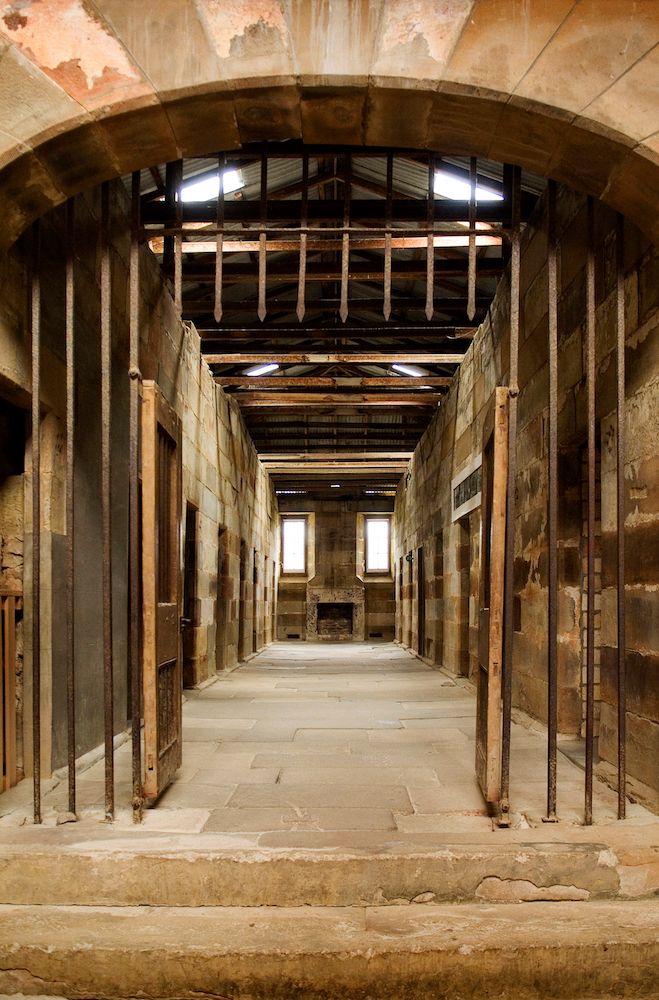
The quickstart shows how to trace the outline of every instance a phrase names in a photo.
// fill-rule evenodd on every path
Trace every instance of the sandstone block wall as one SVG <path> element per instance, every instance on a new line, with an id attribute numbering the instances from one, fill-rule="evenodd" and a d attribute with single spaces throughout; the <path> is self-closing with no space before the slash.
<path id="1" fill-rule="evenodd" d="M 262 468 L 236 405 L 216 385 L 201 355 L 199 337 L 192 326 L 181 324 L 155 258 L 145 247 L 141 251 L 140 324 L 140 365 L 143 378 L 154 378 L 182 420 L 183 526 L 188 508 L 195 513 L 196 562 L 193 628 L 186 650 L 185 681 L 197 685 L 272 639 L 276 569 L 277 503 L 269 478 Z M 76 722 L 77 753 L 84 754 L 103 740 L 101 552 L 100 483 L 100 240 L 100 194 L 97 188 L 76 199 L 76 297 L 75 590 Z M 43 293 L 41 468 L 42 496 L 42 768 L 46 775 L 66 760 L 65 478 L 66 436 L 65 430 L 64 257 L 65 209 L 60 207 L 41 220 Z M 2 585 L 26 592 L 25 671 L 19 658 L 19 762 L 26 774 L 31 768 L 30 724 L 31 706 L 31 449 L 29 419 L 31 373 L 28 326 L 28 287 L 31 246 L 28 234 L 0 262 L 0 410 L 15 407 L 22 418 L 24 470 L 11 476 L 0 462 L 0 535 L 2 539 Z M 128 197 L 121 181 L 111 186 L 113 387 L 112 430 L 113 627 L 115 726 L 118 733 L 128 725 L 127 664 L 128 474 Z M 241 540 L 246 557 L 243 587 L 239 588 Z M 239 633 L 247 637 L 239 650 Z M 9 453 L 5 441 L 2 463 Z"/>
<path id="2" fill-rule="evenodd" d="M 326 602 L 349 602 L 355 604 L 352 639 L 392 640 L 394 636 L 396 611 L 394 569 L 388 574 L 366 574 L 364 567 L 364 513 L 390 513 L 391 503 L 369 504 L 368 510 L 355 501 L 305 501 L 303 497 L 295 499 L 281 496 L 280 502 L 281 513 L 305 513 L 308 517 L 309 547 L 308 574 L 282 575 L 279 580 L 277 638 L 285 640 L 294 635 L 302 639 L 317 639 L 317 610 L 311 605 Z"/>
<path id="3" fill-rule="evenodd" d="M 452 523 L 450 482 L 481 450 L 484 419 L 496 384 L 506 384 L 509 361 L 509 287 L 504 277 L 487 321 L 481 326 L 448 395 L 415 452 L 397 493 L 395 512 L 397 566 L 403 558 L 402 605 L 397 638 L 417 649 L 418 581 L 414 562 L 407 564 L 404 557 L 422 546 L 429 553 L 439 532 L 443 539 L 442 571 L 426 557 L 426 654 L 455 672 L 474 674 L 477 662 L 480 510 Z M 659 633 L 655 627 L 659 566 L 653 541 L 659 518 L 659 406 L 656 397 L 659 369 L 659 254 L 636 228 L 625 222 L 626 391 L 628 408 L 626 481 L 628 725 L 628 768 L 630 776 L 659 793 Z M 548 403 L 546 206 L 543 198 L 524 235 L 521 275 L 520 383 L 515 540 L 515 634 L 513 696 L 515 706 L 546 722 L 547 713 L 547 407 Z M 585 318 L 586 200 L 579 192 L 558 187 L 559 289 L 559 730 L 566 734 L 583 732 L 585 669 L 585 529 L 588 501 L 583 469 L 586 439 Z M 597 270 L 597 417 L 601 451 L 600 479 L 596 500 L 597 544 L 602 546 L 595 571 L 602 590 L 596 596 L 596 712 L 601 721 L 599 749 L 604 761 L 615 762 L 617 741 L 615 664 L 617 656 L 615 550 L 616 531 L 615 484 L 615 214 L 599 202 L 596 206 Z M 437 600 L 444 627 L 440 654 L 437 627 L 428 628 Z"/>

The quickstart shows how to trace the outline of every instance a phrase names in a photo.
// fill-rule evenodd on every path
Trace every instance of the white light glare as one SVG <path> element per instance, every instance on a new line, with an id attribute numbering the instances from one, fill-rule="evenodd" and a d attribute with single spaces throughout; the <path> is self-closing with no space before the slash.
<path id="1" fill-rule="evenodd" d="M 341 488 L 341 484 L 331 484 L 331 488 Z"/>
<path id="2" fill-rule="evenodd" d="M 446 172 L 438 171 L 435 175 L 434 186 L 435 194 L 454 200 L 469 200 L 471 196 L 471 186 L 468 181 L 462 180 Z M 489 189 L 476 186 L 476 200 L 481 201 L 487 201 L 504 200 L 502 195 Z"/>
<path id="3" fill-rule="evenodd" d="M 181 200 L 187 202 L 198 202 L 211 201 L 217 198 L 219 193 L 219 173 L 198 181 L 193 181 L 181 188 Z M 244 183 L 238 171 L 234 170 L 226 170 L 222 176 L 224 194 L 231 193 L 244 187 Z"/>
<path id="4" fill-rule="evenodd" d="M 396 371 L 414 377 L 422 377 L 427 374 L 415 368 L 400 364 L 392 364 L 392 368 Z"/>
<path id="5" fill-rule="evenodd" d="M 279 363 L 269 363 L 251 370 L 246 373 L 249 376 L 255 376 L 262 375 L 275 370 L 279 368 Z"/>

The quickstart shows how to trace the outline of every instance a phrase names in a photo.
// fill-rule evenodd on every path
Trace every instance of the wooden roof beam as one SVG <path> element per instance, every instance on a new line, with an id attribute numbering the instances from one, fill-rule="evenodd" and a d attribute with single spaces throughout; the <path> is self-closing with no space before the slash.
<path id="1" fill-rule="evenodd" d="M 296 406 L 313 407 L 333 407 L 356 406 L 362 407 L 383 406 L 427 406 L 438 405 L 442 399 L 442 395 L 433 392 L 421 393 L 406 392 L 372 393 L 316 393 L 288 392 L 284 393 L 261 391 L 255 391 L 240 395 L 234 394 L 233 397 L 241 407 L 292 407 Z"/>
<path id="2" fill-rule="evenodd" d="M 434 376 L 410 377 L 398 376 L 364 377 L 289 376 L 229 376 L 215 376 L 215 383 L 223 387 L 233 387 L 252 390 L 267 389 L 317 387 L 342 388 L 369 388 L 378 387 L 391 389 L 395 391 L 399 389 L 419 389 L 426 385 L 437 387 L 449 387 L 452 378 L 445 376 Z"/>
<path id="3" fill-rule="evenodd" d="M 410 363 L 423 365 L 444 364 L 458 364 L 464 359 L 464 353 L 454 352 L 431 353 L 365 352 L 357 354 L 345 353 L 319 353 L 251 352 L 246 354 L 236 353 L 207 353 L 203 355 L 208 364 L 229 364 L 252 365 L 272 363 L 285 364 L 311 364 L 315 365 L 350 364 L 406 364 Z M 469 341 L 464 344 L 466 352 Z"/>

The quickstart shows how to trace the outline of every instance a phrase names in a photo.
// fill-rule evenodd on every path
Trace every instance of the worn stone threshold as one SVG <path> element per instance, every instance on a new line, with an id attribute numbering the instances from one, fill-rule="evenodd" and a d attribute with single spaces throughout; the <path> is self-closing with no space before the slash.
<path id="1" fill-rule="evenodd" d="M 386 904 L 497 901 L 638 899 L 659 894 L 659 825 L 637 827 L 620 824 L 602 828 L 564 828 L 549 826 L 534 830 L 501 830 L 488 836 L 481 833 L 446 834 L 396 840 L 362 834 L 343 843 L 323 832 L 324 843 L 315 848 L 296 846 L 294 840 L 284 845 L 264 847 L 255 836 L 208 833 L 153 832 L 86 822 L 53 828 L 34 827 L 2 831 L 0 838 L 0 904 L 199 906 L 369 906 Z"/>
<path id="2" fill-rule="evenodd" d="M 479 906 L 427 906 L 355 908 L 197 908 L 0 906 L 0 992 L 80 998 L 218 998 L 322 1000 L 402 1000 L 445 1000 L 481 996 L 512 1000 L 659 996 L 659 909 L 654 902 L 555 903 Z"/>

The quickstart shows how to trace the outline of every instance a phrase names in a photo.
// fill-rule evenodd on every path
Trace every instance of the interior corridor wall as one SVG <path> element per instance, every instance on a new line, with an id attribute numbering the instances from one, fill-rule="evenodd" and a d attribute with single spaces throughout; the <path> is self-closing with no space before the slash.
<path id="1" fill-rule="evenodd" d="M 277 531 L 276 500 L 269 478 L 261 466 L 236 405 L 214 383 L 194 327 L 181 322 L 156 259 L 145 245 L 140 260 L 140 366 L 142 378 L 155 380 L 182 420 L 183 521 L 188 503 L 197 511 L 197 570 L 191 683 L 199 684 L 214 674 L 217 665 L 230 668 L 237 660 L 237 624 L 240 616 L 253 621 L 253 593 L 241 602 L 237 590 L 240 539 L 262 560 L 274 560 Z M 76 754 L 82 755 L 103 742 L 103 661 L 101 571 L 102 558 L 100 437 L 100 188 L 76 198 L 75 301 L 76 352 L 75 563 Z M 42 419 L 41 423 L 42 553 L 42 771 L 45 776 L 66 763 L 65 460 L 65 324 L 64 315 L 66 207 L 62 206 L 41 219 L 42 329 Z M 31 773 L 31 452 L 29 420 L 31 376 L 28 300 L 32 246 L 29 232 L 0 261 L 0 398 L 22 410 L 27 437 L 24 474 L 1 483 L 0 533 L 9 543 L 3 547 L 3 584 L 25 592 L 25 670 L 19 656 L 18 712 L 19 730 L 18 758 L 21 773 Z M 127 653 L 128 563 L 128 308 L 129 197 L 121 181 L 110 183 L 111 236 L 113 629 L 115 730 L 118 735 L 128 727 Z M 265 611 L 262 590 L 258 609 L 263 623 L 256 642 L 265 642 Z"/>
<path id="2" fill-rule="evenodd" d="M 307 517 L 308 548 L 307 573 L 284 574 L 279 577 L 278 597 L 277 638 L 284 641 L 292 637 L 302 640 L 319 638 L 316 633 L 317 618 L 311 605 L 320 601 L 354 602 L 355 610 L 353 638 L 359 638 L 363 629 L 363 639 L 390 641 L 394 639 L 396 607 L 393 562 L 389 573 L 366 573 L 365 566 L 364 518 L 369 515 L 391 517 L 393 503 L 385 498 L 373 498 L 366 502 L 352 499 L 320 500 L 282 495 L 279 499 L 281 514 L 299 514 Z"/>
<path id="3" fill-rule="evenodd" d="M 626 222 L 624 259 L 628 426 L 626 474 L 628 733 L 627 766 L 634 787 L 650 802 L 659 803 L 659 567 L 656 537 L 659 527 L 659 290 L 659 253 L 635 227 Z M 456 673 L 465 672 L 464 635 L 469 634 L 468 672 L 475 674 L 478 644 L 479 509 L 460 521 L 452 521 L 451 480 L 481 453 L 484 420 L 496 385 L 506 383 L 509 364 L 509 284 L 504 277 L 485 324 L 478 331 L 447 396 L 415 452 L 396 497 L 396 560 L 423 545 L 430 551 L 438 531 L 443 537 L 443 596 L 440 607 L 427 593 L 430 614 L 443 616 L 443 665 Z M 547 235 L 546 201 L 543 197 L 522 237 L 520 378 L 515 537 L 515 622 L 513 702 L 516 709 L 545 722 L 547 717 L 547 406 L 548 402 Z M 559 650 L 558 681 L 559 731 L 568 735 L 583 732 L 585 686 L 585 537 L 586 497 L 583 484 L 583 448 L 586 442 L 585 317 L 586 197 L 572 189 L 559 187 L 557 210 L 559 250 Z M 615 357 L 615 213 L 597 202 L 597 421 L 601 439 L 601 578 L 602 591 L 596 602 L 596 710 L 602 771 L 610 775 L 617 756 L 616 632 Z M 465 602 L 464 560 L 460 554 L 467 532 L 470 551 L 468 597 Z M 415 649 L 417 612 L 412 608 L 410 646 Z M 433 564 L 425 560 L 427 578 Z"/>

